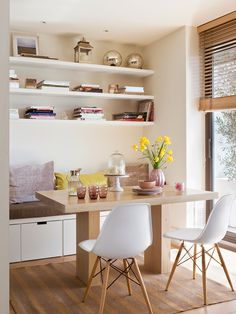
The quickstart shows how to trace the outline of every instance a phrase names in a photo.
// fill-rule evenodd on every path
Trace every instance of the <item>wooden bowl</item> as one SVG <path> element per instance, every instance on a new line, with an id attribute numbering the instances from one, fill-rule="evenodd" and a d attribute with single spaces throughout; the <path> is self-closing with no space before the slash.
<path id="1" fill-rule="evenodd" d="M 142 189 L 151 189 L 155 187 L 156 181 L 144 180 L 139 180 L 139 187 Z"/>

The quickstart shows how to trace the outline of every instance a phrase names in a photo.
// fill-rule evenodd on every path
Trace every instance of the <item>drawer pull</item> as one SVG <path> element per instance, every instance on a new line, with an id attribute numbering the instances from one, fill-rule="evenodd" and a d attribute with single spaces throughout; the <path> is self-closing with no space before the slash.
<path id="1" fill-rule="evenodd" d="M 47 224 L 47 221 L 40 221 L 42 222 L 37 222 L 37 225 L 43 225 Z"/>

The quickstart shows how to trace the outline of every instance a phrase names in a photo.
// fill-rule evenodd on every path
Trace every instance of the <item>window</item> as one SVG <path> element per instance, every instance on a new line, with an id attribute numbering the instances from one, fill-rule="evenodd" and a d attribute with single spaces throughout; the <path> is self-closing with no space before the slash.
<path id="1" fill-rule="evenodd" d="M 213 110 L 236 109 L 236 17 L 234 19 L 206 30 L 200 33 L 201 64 L 202 82 L 201 86 L 202 97 L 200 103 L 200 110 L 208 111 L 209 110 Z"/>

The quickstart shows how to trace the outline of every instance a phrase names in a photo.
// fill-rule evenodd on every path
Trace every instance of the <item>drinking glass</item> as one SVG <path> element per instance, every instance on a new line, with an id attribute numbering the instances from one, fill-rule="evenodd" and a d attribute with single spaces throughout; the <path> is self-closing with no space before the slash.
<path id="1" fill-rule="evenodd" d="M 86 194 L 86 187 L 84 186 L 79 186 L 77 189 L 77 193 L 78 199 L 84 199 Z"/>
<path id="2" fill-rule="evenodd" d="M 108 186 L 106 185 L 101 185 L 103 186 L 99 186 L 99 192 L 98 190 L 99 194 L 99 197 L 102 198 L 106 198 L 107 196 Z"/>
<path id="3" fill-rule="evenodd" d="M 98 186 L 96 185 L 92 185 L 88 187 L 89 195 L 90 199 L 94 200 L 98 198 Z"/>

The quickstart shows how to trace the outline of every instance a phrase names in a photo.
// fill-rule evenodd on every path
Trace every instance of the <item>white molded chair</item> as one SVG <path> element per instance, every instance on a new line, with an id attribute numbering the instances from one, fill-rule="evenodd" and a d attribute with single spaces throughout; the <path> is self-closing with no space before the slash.
<path id="1" fill-rule="evenodd" d="M 222 240 L 226 233 L 228 228 L 230 212 L 233 202 L 235 195 L 225 195 L 218 200 L 213 209 L 208 219 L 207 223 L 203 229 L 197 228 L 188 228 L 178 229 L 164 234 L 164 237 L 168 238 L 182 241 L 170 274 L 166 287 L 166 291 L 167 291 L 176 268 L 178 266 L 191 258 L 193 262 L 193 279 L 195 279 L 196 267 L 200 269 L 202 273 L 202 279 L 204 300 L 204 304 L 207 305 L 206 284 L 206 271 L 210 262 L 212 258 L 220 264 L 223 268 L 228 281 L 232 291 L 234 291 L 233 286 L 228 273 L 226 266 L 219 248 L 218 243 Z M 202 256 L 202 268 L 198 267 L 196 260 Z M 192 247 L 188 249 L 185 246 L 185 241 L 193 243 Z M 216 249 L 219 257 L 220 262 L 217 261 L 213 256 Z M 212 244 L 211 248 L 206 250 L 204 245 Z M 208 265 L 206 265 L 206 256 L 207 254 L 210 258 Z M 201 251 L 197 253 L 197 247 L 198 243 L 201 247 Z M 184 256 L 180 260 L 181 253 L 184 248 L 185 252 Z M 189 254 L 193 246 L 194 250 L 193 255 Z M 184 260 L 186 255 L 189 257 Z"/>
<path id="2" fill-rule="evenodd" d="M 104 306 L 105 302 L 106 292 L 112 283 L 122 275 L 126 276 L 126 279 L 129 295 L 131 295 L 130 279 L 140 285 L 147 305 L 150 313 L 153 313 L 143 280 L 135 257 L 147 249 L 152 244 L 152 231 L 151 212 L 150 205 L 145 203 L 130 203 L 115 207 L 108 216 L 105 221 L 98 237 L 96 240 L 86 240 L 79 243 L 79 246 L 87 252 L 92 252 L 97 255 L 88 283 L 83 299 L 84 302 L 88 294 L 93 278 L 104 271 L 104 275 L 102 288 L 102 294 L 100 303 L 99 314 L 103 313 Z M 118 277 L 108 286 L 108 281 L 110 267 L 119 272 Z M 117 259 L 122 259 L 123 263 L 124 269 L 121 269 L 114 265 L 114 264 Z M 105 261 L 106 264 L 104 268 L 100 267 L 100 271 L 96 274 L 95 273 L 98 265 L 100 261 Z M 134 280 L 129 276 L 131 271 L 134 275 L 136 280 Z"/>

